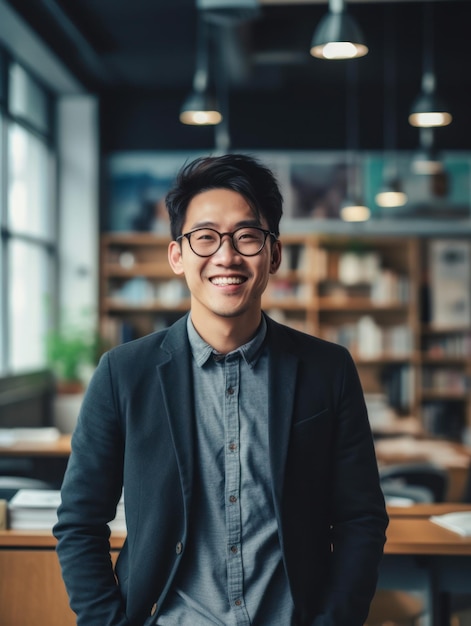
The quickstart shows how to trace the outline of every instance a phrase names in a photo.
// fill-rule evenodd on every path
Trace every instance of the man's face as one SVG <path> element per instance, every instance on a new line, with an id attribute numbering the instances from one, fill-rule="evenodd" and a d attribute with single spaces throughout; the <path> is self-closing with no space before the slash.
<path id="1" fill-rule="evenodd" d="M 219 250 L 209 257 L 204 258 L 197 256 L 191 249 L 186 237 L 180 242 L 172 242 L 169 246 L 169 262 L 176 274 L 185 276 L 191 295 L 192 320 L 207 324 L 214 316 L 228 318 L 244 318 L 248 323 L 260 318 L 261 298 L 266 287 L 269 275 L 278 269 L 281 259 L 281 245 L 278 241 L 273 244 L 269 236 L 262 251 L 255 256 L 247 257 L 240 254 L 234 249 L 230 237 L 225 236 Z M 188 206 L 182 232 L 186 233 L 205 226 L 221 232 L 232 232 L 242 226 L 258 226 L 264 229 L 268 229 L 266 221 L 259 222 L 251 208 L 243 196 L 233 191 L 225 189 L 214 189 L 200 193 L 194 197 Z"/>

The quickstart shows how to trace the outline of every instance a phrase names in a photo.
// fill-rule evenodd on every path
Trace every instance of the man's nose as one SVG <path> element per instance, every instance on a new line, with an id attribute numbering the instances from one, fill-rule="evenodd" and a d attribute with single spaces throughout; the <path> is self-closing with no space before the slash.
<path id="1" fill-rule="evenodd" d="M 215 254 L 220 256 L 224 258 L 228 256 L 232 257 L 239 254 L 235 248 L 234 249 L 233 241 L 232 237 L 230 233 L 224 233 L 221 237 L 221 244 L 219 248 Z"/>

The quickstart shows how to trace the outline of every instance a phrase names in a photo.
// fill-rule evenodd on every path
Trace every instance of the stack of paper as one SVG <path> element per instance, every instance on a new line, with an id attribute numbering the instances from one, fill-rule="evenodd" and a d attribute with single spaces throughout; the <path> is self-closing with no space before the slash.
<path id="1" fill-rule="evenodd" d="M 57 521 L 57 510 L 61 501 L 60 490 L 20 489 L 8 503 L 9 525 L 10 529 L 21 530 L 51 530 Z M 124 515 L 124 501 L 122 497 L 118 505 L 115 519 L 109 525 L 112 531 L 126 531 Z"/>
<path id="2" fill-rule="evenodd" d="M 60 436 L 60 431 L 55 427 L 41 427 L 37 428 L 0 428 L 0 446 L 11 446 L 17 443 L 25 442 L 44 443 L 49 443 L 57 441 Z"/>
<path id="3" fill-rule="evenodd" d="M 433 516 L 429 519 L 433 522 L 445 528 L 461 535 L 462 536 L 471 536 L 471 510 L 469 511 L 453 512 L 445 514 Z"/>
<path id="4" fill-rule="evenodd" d="M 31 529 L 51 529 L 57 520 L 57 509 L 60 503 L 60 491 L 56 490 L 26 489 L 20 489 L 13 497 L 10 501 L 8 506 L 9 512 L 9 527 L 12 529 L 22 530 Z"/>

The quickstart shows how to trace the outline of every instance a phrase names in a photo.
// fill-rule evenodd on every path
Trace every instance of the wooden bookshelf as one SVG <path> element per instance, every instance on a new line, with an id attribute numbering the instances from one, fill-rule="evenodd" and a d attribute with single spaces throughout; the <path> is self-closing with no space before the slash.
<path id="1" fill-rule="evenodd" d="M 367 397 L 385 397 L 387 407 L 393 407 L 395 414 L 415 417 L 429 432 L 456 438 L 457 422 L 462 432 L 471 426 L 470 382 L 471 378 L 471 326 L 435 328 L 424 312 L 430 296 L 429 272 L 427 251 L 430 240 L 418 237 L 291 234 L 282 237 L 283 261 L 277 274 L 271 277 L 262 303 L 265 311 L 276 319 L 300 330 L 345 345 L 355 359 Z M 100 305 L 101 332 L 112 345 L 166 327 L 189 310 L 189 294 L 183 279 L 174 275 L 167 262 L 168 237 L 149 233 L 106 233 L 101 236 Z M 447 414 L 450 421 L 450 432 L 446 431 Z"/>

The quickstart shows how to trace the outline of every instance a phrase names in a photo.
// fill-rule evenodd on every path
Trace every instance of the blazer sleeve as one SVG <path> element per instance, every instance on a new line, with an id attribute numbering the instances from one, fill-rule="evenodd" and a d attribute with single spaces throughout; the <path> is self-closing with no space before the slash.
<path id="1" fill-rule="evenodd" d="M 362 626 L 366 619 L 375 590 L 386 537 L 385 532 L 388 522 L 384 499 L 380 484 L 374 446 L 362 389 L 358 374 L 351 355 L 345 350 L 343 367 L 339 369 L 339 375 L 335 386 L 338 391 L 336 411 L 336 430 L 334 438 L 332 519 L 332 549 L 326 597 L 324 601 L 324 612 L 314 620 L 313 626 Z"/>
<path id="2" fill-rule="evenodd" d="M 61 491 L 61 504 L 58 510 L 58 521 L 52 531 L 58 540 L 57 551 L 71 607 L 77 615 L 77 626 L 129 626 L 120 592 L 116 582 L 111 561 L 109 540 L 110 532 L 108 524 L 115 516 L 122 489 L 124 439 L 114 398 L 108 355 L 104 354 L 88 387 L 79 415 L 77 425 L 72 438 L 72 450 Z"/>

